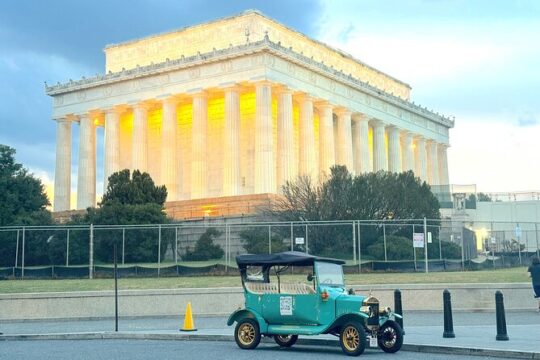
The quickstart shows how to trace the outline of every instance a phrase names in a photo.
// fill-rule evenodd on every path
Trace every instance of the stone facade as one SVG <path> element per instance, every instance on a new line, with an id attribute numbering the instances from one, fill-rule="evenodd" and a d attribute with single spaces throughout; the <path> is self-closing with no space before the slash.
<path id="1" fill-rule="evenodd" d="M 168 202 L 277 193 L 285 181 L 294 179 L 299 175 L 310 175 L 314 180 L 322 179 L 333 164 L 344 164 L 354 173 L 383 170 L 398 172 L 411 169 L 422 179 L 434 185 L 448 184 L 446 150 L 449 144 L 448 131 L 453 125 L 453 120 L 409 102 L 410 86 L 351 57 L 290 29 L 254 11 L 249 11 L 236 16 L 164 34 L 106 47 L 107 74 L 47 87 L 45 92 L 53 98 L 53 117 L 57 122 L 57 144 L 54 211 L 70 210 L 69 190 L 71 167 L 71 123 L 79 124 L 79 171 L 77 179 L 77 209 L 96 205 L 96 126 L 105 127 L 104 176 L 125 168 L 147 171 L 157 183 L 166 185 L 169 192 Z"/>

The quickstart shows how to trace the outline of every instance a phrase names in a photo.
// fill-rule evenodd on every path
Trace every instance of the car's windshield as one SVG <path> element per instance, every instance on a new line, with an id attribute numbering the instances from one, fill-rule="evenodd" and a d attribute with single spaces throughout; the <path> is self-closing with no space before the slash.
<path id="1" fill-rule="evenodd" d="M 344 282 L 343 273 L 341 265 L 325 262 L 315 262 L 316 270 L 316 274 L 318 278 L 319 284 L 323 285 L 336 286 L 343 286 Z"/>

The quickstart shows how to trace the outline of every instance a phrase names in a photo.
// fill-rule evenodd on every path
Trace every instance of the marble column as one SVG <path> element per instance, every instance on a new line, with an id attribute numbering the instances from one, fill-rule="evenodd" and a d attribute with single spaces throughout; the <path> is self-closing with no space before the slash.
<path id="1" fill-rule="evenodd" d="M 233 86 L 224 89 L 225 93 L 224 117 L 223 164 L 223 196 L 235 196 L 240 195 L 241 184 L 240 163 L 240 96 L 239 92 L 240 88 Z"/>
<path id="2" fill-rule="evenodd" d="M 385 140 L 385 124 L 380 121 L 372 121 L 373 131 L 373 172 L 382 171 L 388 171 L 388 165 L 386 149 Z"/>
<path id="3" fill-rule="evenodd" d="M 363 173 L 369 172 L 370 168 L 369 155 L 369 125 L 368 118 L 362 114 L 356 114 L 352 116 L 353 122 L 353 155 L 355 172 L 358 176 Z"/>
<path id="4" fill-rule="evenodd" d="M 415 175 L 423 181 L 428 181 L 427 174 L 427 160 L 426 141 L 422 136 L 416 138 L 415 145 Z"/>
<path id="5" fill-rule="evenodd" d="M 132 163 L 131 170 L 138 170 L 141 172 L 148 172 L 148 106 L 144 103 L 138 103 L 133 106 L 133 118 Z"/>
<path id="6" fill-rule="evenodd" d="M 389 157 L 388 162 L 388 168 L 390 172 L 399 173 L 402 171 L 401 154 L 400 134 L 400 130 L 395 126 L 391 126 L 388 130 L 388 153 Z"/>
<path id="7" fill-rule="evenodd" d="M 96 131 L 94 121 L 90 114 L 84 114 L 80 116 L 79 141 L 78 177 L 77 186 L 77 209 L 84 209 L 95 206 L 96 194 Z"/>
<path id="8" fill-rule="evenodd" d="M 319 180 L 322 184 L 326 176 L 330 175 L 330 168 L 335 165 L 335 148 L 334 139 L 333 116 L 333 106 L 327 103 L 318 104 L 319 120 Z"/>
<path id="9" fill-rule="evenodd" d="M 161 140 L 160 183 L 166 186 L 167 190 L 167 201 L 172 201 L 179 200 L 178 197 L 179 180 L 178 171 L 179 165 L 177 159 L 177 110 L 178 100 L 173 97 L 168 97 L 162 100 L 162 115 Z"/>
<path id="10" fill-rule="evenodd" d="M 277 179 L 278 193 L 286 182 L 295 180 L 297 173 L 297 164 L 295 160 L 294 136 L 293 115 L 292 91 L 288 89 L 280 89 L 277 94 L 277 104 L 278 108 L 277 123 Z"/>
<path id="11" fill-rule="evenodd" d="M 109 176 L 120 170 L 120 110 L 116 108 L 112 108 L 105 111 L 105 125 L 104 141 L 105 145 L 104 154 L 104 194 L 107 190 Z"/>
<path id="12" fill-rule="evenodd" d="M 403 132 L 402 139 L 402 171 L 415 171 L 414 164 L 414 151 L 413 138 L 413 134 L 409 132 Z"/>
<path id="13" fill-rule="evenodd" d="M 313 106 L 313 99 L 306 95 L 301 95 L 298 100 L 300 105 L 299 114 L 300 119 L 299 124 L 299 175 L 311 177 L 314 181 L 318 172 L 316 168 L 315 149 L 315 136 L 314 129 Z"/>
<path id="14" fill-rule="evenodd" d="M 447 162 L 447 151 L 448 145 L 446 144 L 439 144 L 439 152 L 438 156 L 439 162 L 439 181 L 440 185 L 445 185 L 445 186 L 449 185 L 448 160 Z"/>
<path id="15" fill-rule="evenodd" d="M 54 202 L 53 207 L 54 211 L 61 211 L 70 210 L 71 180 L 71 148 L 72 146 L 71 121 L 64 118 L 56 119 L 57 124 L 56 137 L 56 157 L 55 170 L 54 193 Z"/>
<path id="16" fill-rule="evenodd" d="M 206 91 L 193 94 L 192 103 L 192 145 L 191 168 L 191 199 L 197 199 L 206 197 L 208 183 L 207 174 L 207 134 L 208 110 L 207 106 L 208 102 Z"/>
<path id="17" fill-rule="evenodd" d="M 439 185 L 439 170 L 438 149 L 436 141 L 429 141 L 427 146 L 428 146 L 427 160 L 428 176 L 428 180 L 430 185 Z"/>
<path id="18" fill-rule="evenodd" d="M 271 83 L 266 81 L 256 83 L 255 87 L 256 99 L 255 136 L 255 152 L 254 191 L 256 194 L 265 193 L 274 193 L 276 190 L 276 168 L 274 165 L 273 126 L 272 122 L 271 103 L 272 99 L 271 92 Z"/>
<path id="19" fill-rule="evenodd" d="M 351 116 L 351 112 L 347 110 L 341 109 L 337 112 L 338 117 L 337 122 L 337 146 L 336 163 L 340 165 L 345 165 L 350 172 L 354 174 L 353 157 L 352 139 Z"/>

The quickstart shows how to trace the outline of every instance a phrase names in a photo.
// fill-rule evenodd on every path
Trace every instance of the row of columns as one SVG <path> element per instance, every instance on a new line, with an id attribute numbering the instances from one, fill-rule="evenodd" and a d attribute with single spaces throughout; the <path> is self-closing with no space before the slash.
<path id="1" fill-rule="evenodd" d="M 432 184 L 448 184 L 446 146 L 426 139 L 377 120 L 315 99 L 305 94 L 295 96 L 299 106 L 298 157 L 295 148 L 293 118 L 293 91 L 264 81 L 255 84 L 254 156 L 254 193 L 275 193 L 286 181 L 295 179 L 298 175 L 321 179 L 331 166 L 337 164 L 344 165 L 356 174 L 380 170 L 396 172 L 412 170 L 422 179 Z M 240 167 L 241 148 L 240 133 L 240 88 L 236 86 L 224 87 L 224 115 L 222 196 L 240 195 L 242 190 Z M 206 91 L 198 90 L 191 93 L 192 105 L 191 161 L 190 165 L 191 195 L 193 199 L 207 197 L 208 180 L 207 137 L 208 121 L 208 99 Z M 173 96 L 160 99 L 162 108 L 161 145 L 161 163 L 159 183 L 166 185 L 171 200 L 177 199 L 179 158 L 177 143 L 177 99 Z M 96 160 L 95 125 L 91 114 L 79 115 L 80 131 L 77 191 L 77 208 L 82 209 L 95 205 L 96 179 Z M 57 142 L 54 211 L 70 209 L 71 120 L 59 119 L 57 123 Z M 131 169 L 148 170 L 148 106 L 145 102 L 132 104 L 133 121 Z M 108 177 L 113 173 L 120 170 L 120 114 L 126 107 L 116 107 L 105 110 L 105 189 Z M 275 154 L 272 112 L 272 94 L 274 90 L 277 101 L 277 153 Z M 316 158 L 314 117 L 315 108 L 319 115 L 319 159 Z M 370 160 L 369 126 L 373 129 L 373 156 Z M 334 129 L 334 112 L 337 117 Z"/>

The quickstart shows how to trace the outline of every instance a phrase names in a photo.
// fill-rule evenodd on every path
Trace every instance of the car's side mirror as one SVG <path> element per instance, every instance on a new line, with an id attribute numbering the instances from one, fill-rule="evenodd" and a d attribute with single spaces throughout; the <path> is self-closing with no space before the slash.
<path id="1" fill-rule="evenodd" d="M 314 278 L 312 274 L 308 274 L 307 277 L 307 281 L 311 282 L 311 280 L 312 282 Z"/>

